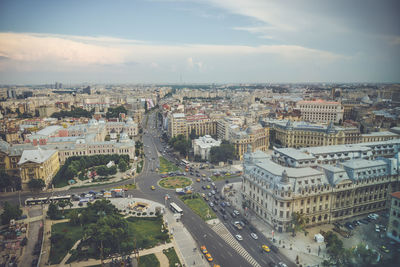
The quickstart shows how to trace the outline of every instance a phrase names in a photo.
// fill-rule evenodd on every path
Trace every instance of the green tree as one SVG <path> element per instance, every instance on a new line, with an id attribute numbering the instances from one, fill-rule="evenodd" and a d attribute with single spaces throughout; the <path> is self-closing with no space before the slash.
<path id="1" fill-rule="evenodd" d="M 296 232 L 302 231 L 306 232 L 305 229 L 306 223 L 306 219 L 304 215 L 298 212 L 293 212 L 292 215 L 292 223 L 291 227 L 290 227 L 292 231 L 292 235 L 295 236 Z"/>
<path id="2" fill-rule="evenodd" d="M 197 138 L 196 132 L 195 129 L 192 129 L 190 134 L 189 137 L 192 141 L 193 140 Z"/>
<path id="3" fill-rule="evenodd" d="M 98 254 L 96 254 L 101 256 L 101 260 L 113 253 L 118 253 L 121 255 L 127 254 L 132 251 L 133 247 L 133 234 L 129 227 L 128 222 L 122 217 L 118 215 L 114 214 L 112 215 L 106 215 L 102 217 L 95 223 L 90 224 L 85 231 L 86 240 L 90 242 L 96 249 Z"/>
<path id="4" fill-rule="evenodd" d="M 9 203 L 6 201 L 3 206 L 3 212 L 1 215 L 1 223 L 4 224 L 9 224 L 10 220 L 19 218 L 22 214 L 22 210 L 20 209 L 18 205 L 13 205 Z"/>
<path id="5" fill-rule="evenodd" d="M 48 208 L 47 215 L 51 220 L 55 220 L 59 218 L 61 214 L 60 213 L 59 208 L 58 210 L 58 205 L 52 202 L 52 204 L 51 202 Z"/>
<path id="6" fill-rule="evenodd" d="M 127 114 L 127 112 L 128 112 L 126 108 L 122 106 L 119 106 L 115 108 L 109 108 L 106 114 L 106 118 L 119 118 L 119 115 L 122 113 Z"/>
<path id="7" fill-rule="evenodd" d="M 125 172 L 128 168 L 129 167 L 127 163 L 122 158 L 118 164 L 119 171 L 121 172 Z"/>
<path id="8" fill-rule="evenodd" d="M 73 204 L 72 205 L 71 201 L 67 200 L 60 200 L 62 201 L 58 201 L 57 205 L 61 208 L 62 208 L 62 212 L 64 213 L 64 210 L 66 206 L 70 206 L 70 208 Z"/>
<path id="9" fill-rule="evenodd" d="M 79 216 L 79 212 L 75 209 L 74 209 L 68 214 L 69 222 L 72 225 L 78 225 L 80 222 Z"/>
<path id="10" fill-rule="evenodd" d="M 210 160 L 212 163 L 225 162 L 227 161 L 235 158 L 235 150 L 233 145 L 228 143 L 221 143 L 221 145 L 217 147 L 212 147 L 210 151 Z"/>
<path id="11" fill-rule="evenodd" d="M 2 169 L 0 172 L 0 191 L 7 191 L 13 189 L 15 189 L 14 190 L 19 188 L 20 180 L 20 178 L 9 175 L 5 172 Z"/>
<path id="12" fill-rule="evenodd" d="M 46 186 L 44 181 L 43 180 L 39 178 L 40 179 L 31 179 L 28 183 L 28 187 L 29 187 L 31 191 L 40 191 Z"/>

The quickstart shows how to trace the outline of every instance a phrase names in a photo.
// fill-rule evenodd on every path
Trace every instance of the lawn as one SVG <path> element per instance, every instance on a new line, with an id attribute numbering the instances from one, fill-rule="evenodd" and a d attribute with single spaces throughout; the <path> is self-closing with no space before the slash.
<path id="1" fill-rule="evenodd" d="M 160 263 L 157 258 L 154 254 L 150 254 L 148 255 L 147 255 L 139 257 L 139 267 L 159 267 L 160 265 Z"/>
<path id="2" fill-rule="evenodd" d="M 177 266 L 176 263 L 178 263 L 180 267 L 181 265 L 180 261 L 179 259 L 174 248 L 172 247 L 170 248 L 163 251 L 163 252 L 167 257 L 169 261 L 169 267 L 173 267 Z"/>
<path id="3" fill-rule="evenodd" d="M 130 217 L 127 219 L 135 237 L 136 237 L 137 246 L 144 249 L 153 247 L 160 243 L 164 243 L 165 241 L 169 242 L 169 234 L 165 231 L 161 233 L 161 228 L 163 224 L 163 221 L 161 216 L 157 217 L 145 218 Z"/>
<path id="4" fill-rule="evenodd" d="M 214 212 L 208 205 L 199 195 L 200 194 L 193 194 L 193 196 L 187 195 L 178 197 L 186 204 L 186 205 L 192 209 L 195 213 L 201 217 L 204 221 L 217 218 L 216 214 Z"/>
<path id="5" fill-rule="evenodd" d="M 67 222 L 63 223 L 59 223 L 52 225 L 51 233 L 52 238 L 57 238 L 51 245 L 49 260 L 51 264 L 59 264 L 61 261 L 76 242 L 82 237 L 83 229 L 79 226 L 72 226 Z"/>
<path id="6" fill-rule="evenodd" d="M 183 171 L 179 168 L 174 164 L 169 161 L 163 157 L 159 157 L 160 165 L 159 172 L 162 173 L 166 173 L 176 171 Z"/>
<path id="7" fill-rule="evenodd" d="M 178 176 L 174 177 L 170 177 L 164 178 L 159 181 L 159 185 L 162 187 L 169 189 L 182 188 L 188 186 L 192 184 L 192 181 L 185 177 Z"/>

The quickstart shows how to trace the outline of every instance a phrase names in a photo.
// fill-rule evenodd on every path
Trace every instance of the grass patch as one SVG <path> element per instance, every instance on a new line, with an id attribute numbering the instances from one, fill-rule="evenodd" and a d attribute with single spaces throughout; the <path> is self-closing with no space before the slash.
<path id="1" fill-rule="evenodd" d="M 217 218 L 216 214 L 214 212 L 208 205 L 200 196 L 199 194 L 192 194 L 194 195 L 189 195 L 179 196 L 180 199 L 198 215 L 205 221 L 208 220 Z"/>
<path id="2" fill-rule="evenodd" d="M 103 183 L 98 184 L 94 184 L 79 186 L 71 186 L 70 189 L 88 188 L 96 187 L 98 186 L 111 185 L 118 182 L 122 182 L 121 181 L 129 179 L 130 178 L 127 178 L 113 182 Z"/>
<path id="3" fill-rule="evenodd" d="M 61 261 L 72 247 L 82 236 L 83 232 L 83 228 L 80 226 L 72 226 L 67 222 L 63 223 L 60 223 L 52 225 L 51 236 L 55 240 L 51 242 L 51 246 L 49 260 L 51 264 L 59 264 Z"/>
<path id="4" fill-rule="evenodd" d="M 153 247 L 160 243 L 169 242 L 169 235 L 167 230 L 161 231 L 163 225 L 163 221 L 161 216 L 157 217 L 143 218 L 131 217 L 127 218 L 128 222 L 129 222 L 129 226 L 133 232 L 136 238 L 137 246 L 144 249 Z"/>
<path id="5" fill-rule="evenodd" d="M 160 263 L 155 255 L 156 254 L 150 254 L 148 255 L 147 255 L 139 257 L 139 267 L 159 267 L 160 265 Z"/>
<path id="6" fill-rule="evenodd" d="M 159 168 L 159 172 L 161 173 L 165 173 L 177 171 L 183 171 L 174 164 L 169 161 L 163 157 L 159 157 L 160 166 Z"/>
<path id="7" fill-rule="evenodd" d="M 185 177 L 177 176 L 175 177 L 169 177 L 161 179 L 159 183 L 160 186 L 169 189 L 182 188 L 188 186 L 192 184 L 192 181 Z"/>
<path id="8" fill-rule="evenodd" d="M 141 173 L 141 172 L 143 168 L 143 161 L 142 159 L 139 163 L 138 161 L 137 167 L 137 171 L 136 169 L 137 173 Z"/>
<path id="9" fill-rule="evenodd" d="M 214 181 L 226 180 L 228 179 L 240 177 L 239 175 L 233 175 L 225 176 L 227 175 L 213 176 L 215 175 L 209 177 Z"/>
<path id="10" fill-rule="evenodd" d="M 179 259 L 174 248 L 172 247 L 163 251 L 163 252 L 167 257 L 169 261 L 169 267 L 173 267 L 177 266 L 176 263 L 178 263 L 180 267 L 181 265 L 180 261 Z"/>

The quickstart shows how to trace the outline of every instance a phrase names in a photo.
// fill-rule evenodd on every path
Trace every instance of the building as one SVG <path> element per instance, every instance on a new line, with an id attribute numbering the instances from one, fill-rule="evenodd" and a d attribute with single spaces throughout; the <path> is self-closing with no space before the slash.
<path id="1" fill-rule="evenodd" d="M 264 122 L 265 126 L 270 128 L 270 142 L 278 146 L 285 147 L 292 147 L 297 148 L 304 147 L 325 146 L 345 144 L 351 144 L 360 143 L 361 137 L 359 129 L 354 127 L 342 127 L 334 126 L 332 122 L 327 125 L 313 124 L 302 121 L 280 120 L 265 120 Z"/>
<path id="2" fill-rule="evenodd" d="M 44 150 L 39 148 L 34 150 L 24 150 L 18 164 L 20 171 L 22 189 L 24 190 L 28 189 L 28 182 L 32 179 L 42 179 L 47 186 L 51 183 L 52 179 L 60 167 L 59 159 L 57 150 Z"/>
<path id="3" fill-rule="evenodd" d="M 237 126 L 236 130 L 231 130 L 230 133 L 229 142 L 234 145 L 236 154 L 238 159 L 242 160 L 244 155 L 248 150 L 249 144 L 253 152 L 257 150 L 267 151 L 269 144 L 269 128 L 263 128 L 259 123 L 254 125 L 250 126 L 245 130 L 239 130 Z"/>
<path id="4" fill-rule="evenodd" d="M 369 213 L 384 210 L 388 208 L 390 193 L 400 190 L 398 153 L 395 158 L 365 159 L 361 158 L 348 160 L 336 165 L 317 164 L 310 168 L 310 161 L 314 161 L 314 157 L 307 157 L 302 154 L 290 153 L 294 151 L 285 151 L 293 157 L 284 161 L 290 163 L 292 159 L 299 161 L 290 165 L 281 163 L 284 159 L 270 156 L 261 151 L 256 151 L 252 153 L 246 153 L 244 157 L 242 183 L 242 195 L 245 202 L 252 211 L 279 232 L 289 231 L 291 227 L 292 213 L 297 212 L 304 215 L 306 222 L 306 226 L 310 226 L 344 220 Z M 300 160 L 305 164 L 299 164 Z"/>
<path id="5" fill-rule="evenodd" d="M 193 141 L 194 155 L 196 156 L 200 156 L 202 160 L 209 160 L 210 158 L 210 151 L 212 147 L 216 147 L 220 146 L 221 142 L 221 141 L 214 140 L 210 135 L 206 135 L 194 140 Z"/>
<path id="6" fill-rule="evenodd" d="M 315 100 L 311 101 L 298 101 L 295 107 L 301 111 L 302 120 L 310 122 L 329 123 L 329 122 L 340 123 L 343 121 L 344 110 L 341 103 L 333 101 Z"/>
<path id="7" fill-rule="evenodd" d="M 182 135 L 186 137 L 188 136 L 186 122 L 185 114 L 183 113 L 172 113 L 168 114 L 168 127 L 167 125 L 168 130 L 167 132 L 169 137 L 171 138 L 175 137 L 179 135 Z"/>
<path id="8" fill-rule="evenodd" d="M 400 242 L 400 191 L 391 194 L 391 200 L 389 216 L 388 224 L 387 229 L 387 236 L 392 239 L 398 242 Z"/>
<path id="9" fill-rule="evenodd" d="M 20 172 L 18 164 L 24 150 L 27 149 L 35 149 L 34 145 L 28 144 L 15 144 L 13 145 L 0 139 L 0 169 L 4 170 L 7 174 L 15 177 L 19 177 L 20 176 Z"/>
<path id="10" fill-rule="evenodd" d="M 389 131 L 383 131 L 379 132 L 374 132 L 367 134 L 362 134 L 361 137 L 361 142 L 375 142 L 391 140 L 400 138 L 400 135 L 397 134 Z"/>

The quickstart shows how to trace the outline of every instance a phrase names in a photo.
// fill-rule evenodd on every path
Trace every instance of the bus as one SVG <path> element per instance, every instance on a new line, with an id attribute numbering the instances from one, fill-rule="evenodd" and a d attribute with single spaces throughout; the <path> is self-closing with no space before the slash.
<path id="1" fill-rule="evenodd" d="M 174 213 L 178 213 L 182 215 L 183 213 L 183 211 L 176 203 L 172 202 L 170 204 L 170 208 Z"/>
<path id="2" fill-rule="evenodd" d="M 184 159 L 182 159 L 181 162 L 182 165 L 186 167 L 190 166 L 189 165 L 189 162 Z"/>
<path id="3" fill-rule="evenodd" d="M 29 198 L 25 200 L 25 204 L 26 206 L 35 205 L 44 204 L 61 201 L 62 200 L 70 201 L 71 200 L 71 196 L 69 195 L 65 195 L 67 196 L 54 196 L 50 197 L 34 198 Z"/>

